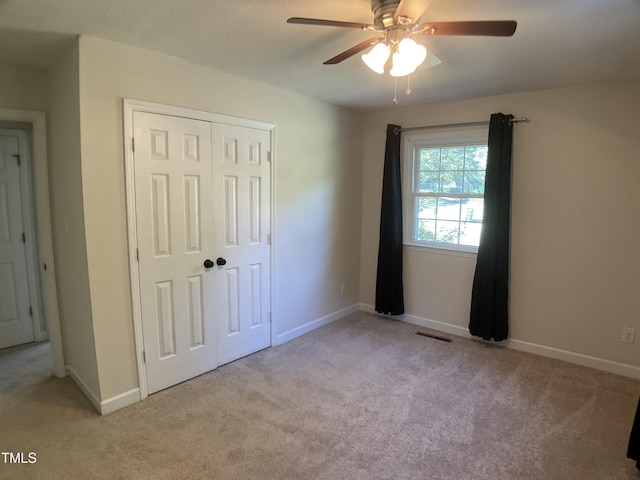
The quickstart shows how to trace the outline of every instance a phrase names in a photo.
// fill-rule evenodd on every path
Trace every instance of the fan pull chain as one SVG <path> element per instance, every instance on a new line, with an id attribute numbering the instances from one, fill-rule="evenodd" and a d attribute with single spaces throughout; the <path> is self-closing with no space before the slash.
<path id="1" fill-rule="evenodd" d="M 398 77 L 394 77 L 394 95 L 393 102 L 396 106 L 398 104 L 397 93 L 397 89 Z M 406 87 L 405 93 L 408 97 L 412 92 L 411 88 L 410 87 L 410 75 L 407 75 L 407 89 Z"/>
<path id="2" fill-rule="evenodd" d="M 394 97 L 393 102 L 396 106 L 398 104 L 397 97 L 397 77 L 394 77 L 394 85 L 395 83 L 394 90 Z"/>

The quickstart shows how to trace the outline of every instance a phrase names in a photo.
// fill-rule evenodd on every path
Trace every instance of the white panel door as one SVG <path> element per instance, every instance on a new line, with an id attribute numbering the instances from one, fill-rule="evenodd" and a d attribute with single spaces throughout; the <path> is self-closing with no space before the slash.
<path id="1" fill-rule="evenodd" d="M 33 323 L 30 314 L 30 301 L 27 268 L 26 246 L 24 236 L 23 212 L 20 171 L 18 137 L 10 135 L 0 135 L 0 349 L 34 341 Z"/>
<path id="2" fill-rule="evenodd" d="M 214 247 L 215 255 L 220 259 L 216 266 L 216 312 L 218 347 L 218 366 L 271 346 L 270 298 L 270 164 L 268 156 L 270 151 L 270 133 L 264 130 L 220 124 L 213 124 L 213 167 L 215 215 Z"/>
<path id="3" fill-rule="evenodd" d="M 208 258 L 213 236 L 213 208 L 211 142 L 211 123 L 207 122 L 164 115 L 134 112 L 136 214 L 137 222 L 141 307 L 148 392 L 152 393 L 176 384 L 216 368 L 217 363 L 213 295 L 215 271 L 204 267 L 204 261 Z"/>

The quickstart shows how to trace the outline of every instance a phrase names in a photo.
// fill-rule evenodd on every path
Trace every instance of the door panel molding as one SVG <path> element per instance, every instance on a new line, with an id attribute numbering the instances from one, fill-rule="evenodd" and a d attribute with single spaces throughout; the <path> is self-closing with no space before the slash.
<path id="1" fill-rule="evenodd" d="M 138 235 L 136 217 L 136 201 L 134 151 L 134 112 L 145 112 L 211 122 L 213 124 L 219 124 L 250 128 L 268 132 L 270 137 L 271 150 L 267 152 L 267 159 L 259 159 L 271 162 L 270 178 L 271 184 L 269 203 L 271 223 L 270 234 L 270 244 L 273 245 L 274 239 L 273 233 L 275 224 L 274 209 L 275 176 L 274 157 L 276 124 L 184 108 L 130 99 L 123 99 L 123 111 L 125 174 L 128 235 L 129 265 L 135 345 L 140 395 L 140 400 L 144 399 L 149 395 L 144 355 L 144 341 L 142 323 L 142 309 L 140 283 L 140 274 L 138 268 Z M 273 284 L 273 247 L 270 251 L 271 268 L 269 274 L 269 282 Z M 198 337 L 198 330 L 197 321 L 194 321 L 192 333 L 195 342 Z M 185 154 L 195 151 L 193 146 L 188 141 L 185 145 Z M 270 294 L 270 302 L 273 306 L 273 285 Z M 162 142 L 155 144 L 162 151 Z M 271 328 L 271 341 L 273 341 L 273 328 Z M 230 147 L 229 156 L 234 154 Z M 198 315 L 195 311 L 194 320 L 196 320 Z M 189 161 L 198 161 L 194 158 Z"/>

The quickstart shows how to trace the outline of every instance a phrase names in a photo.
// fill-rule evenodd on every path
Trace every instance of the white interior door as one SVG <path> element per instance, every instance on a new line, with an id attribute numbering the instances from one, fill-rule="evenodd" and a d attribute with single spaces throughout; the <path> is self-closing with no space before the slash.
<path id="1" fill-rule="evenodd" d="M 21 165 L 19 159 L 18 136 L 0 135 L 0 349 L 34 341 L 34 331 L 32 322 L 27 265 L 26 241 L 21 188 Z"/>
<path id="2" fill-rule="evenodd" d="M 219 207 L 215 209 L 215 237 L 214 242 L 216 255 L 223 259 L 217 267 L 216 290 L 218 349 L 218 364 L 221 365 L 270 346 L 271 342 L 270 301 L 270 140 L 270 135 L 268 131 L 230 125 L 214 124 L 213 136 L 214 150 L 213 154 L 214 202 Z"/>
<path id="3" fill-rule="evenodd" d="M 140 290 L 146 371 L 148 392 L 152 393 L 214 369 L 217 365 L 214 313 L 212 293 L 214 274 L 204 267 L 213 234 L 213 204 L 211 168 L 211 124 L 207 122 L 163 115 L 134 112 L 135 174 Z"/>
<path id="4" fill-rule="evenodd" d="M 152 393 L 206 372 L 231 361 L 271 345 L 270 301 L 270 135 L 268 131 L 159 114 L 135 111 L 133 115 L 136 221 L 143 340 L 148 393 Z"/>

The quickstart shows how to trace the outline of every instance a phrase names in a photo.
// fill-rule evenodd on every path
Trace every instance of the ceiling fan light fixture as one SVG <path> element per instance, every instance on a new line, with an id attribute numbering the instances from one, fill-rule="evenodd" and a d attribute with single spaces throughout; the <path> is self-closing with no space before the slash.
<path id="1" fill-rule="evenodd" d="M 362 55 L 363 62 L 367 65 L 370 69 L 379 74 L 384 74 L 384 67 L 390 55 L 390 49 L 388 45 L 383 42 L 376 44 L 370 52 Z"/>
<path id="2" fill-rule="evenodd" d="M 397 50 L 393 55 L 393 65 L 389 75 L 396 77 L 400 77 L 408 75 L 414 72 L 416 68 L 424 62 L 427 55 L 427 51 L 425 47 L 416 43 L 415 41 L 410 38 L 404 38 L 399 44 Z"/>

